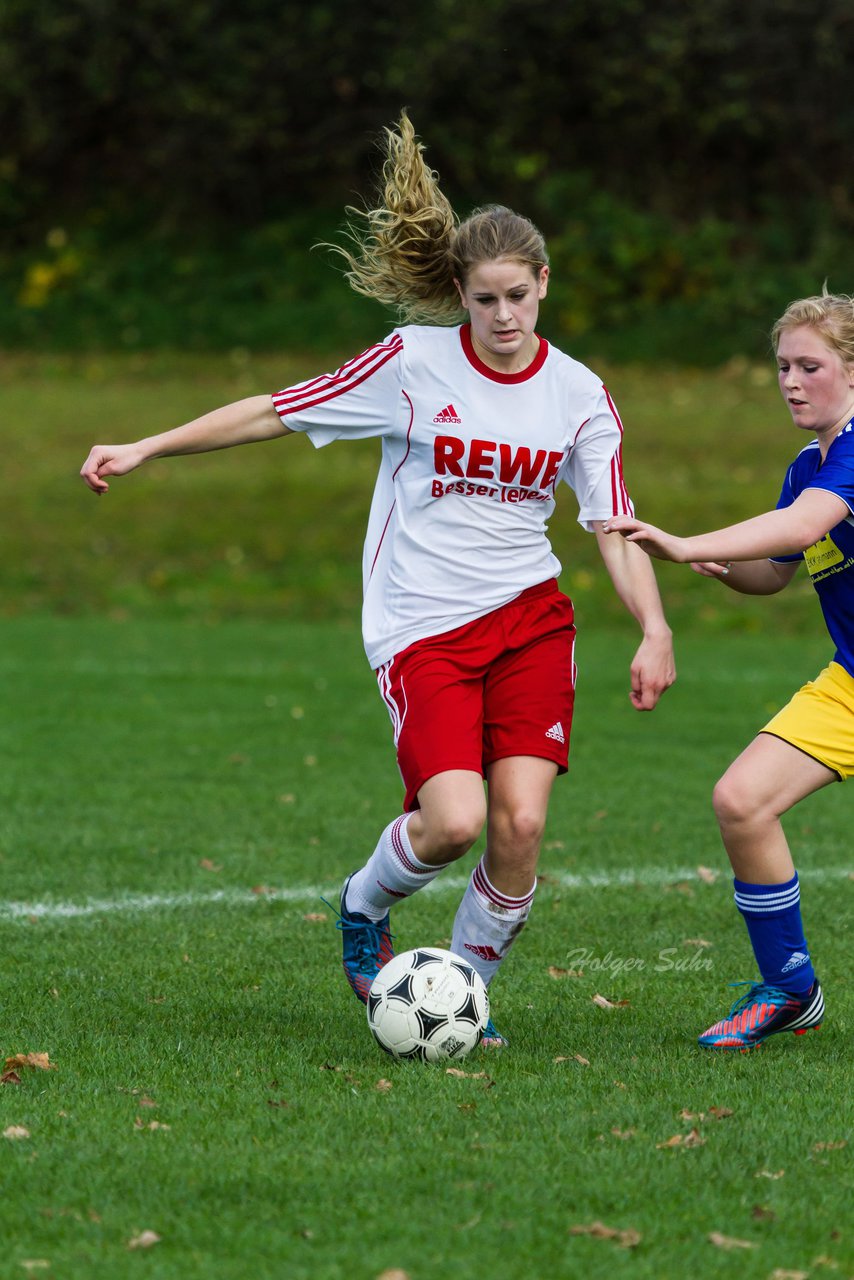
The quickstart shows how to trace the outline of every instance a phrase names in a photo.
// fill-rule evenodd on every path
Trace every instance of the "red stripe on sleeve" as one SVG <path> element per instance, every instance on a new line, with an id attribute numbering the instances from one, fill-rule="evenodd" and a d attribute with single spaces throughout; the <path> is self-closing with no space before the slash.
<path id="1" fill-rule="evenodd" d="M 295 415 L 353 389 L 376 373 L 385 363 L 399 354 L 403 347 L 402 338 L 395 334 L 389 342 L 374 346 L 344 364 L 333 374 L 326 374 L 276 393 L 272 397 L 274 406 L 281 417 L 291 414 Z"/>

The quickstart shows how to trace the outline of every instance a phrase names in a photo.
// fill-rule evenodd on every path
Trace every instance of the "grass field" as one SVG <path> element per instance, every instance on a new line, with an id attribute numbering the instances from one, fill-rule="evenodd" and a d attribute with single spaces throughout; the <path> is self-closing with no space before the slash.
<path id="1" fill-rule="evenodd" d="M 852 1003 L 841 943 L 851 929 L 850 806 L 840 786 L 801 806 L 788 823 L 802 877 L 807 932 L 828 997 L 828 1020 L 819 1035 L 774 1042 L 757 1055 L 722 1059 L 699 1053 L 694 1037 L 737 996 L 726 984 L 755 976 L 709 808 L 712 782 L 773 707 L 829 655 L 808 584 L 768 601 L 743 601 L 671 565 L 659 574 L 676 635 L 681 679 L 652 717 L 628 708 L 628 665 L 634 645 L 567 494 L 551 531 L 578 614 L 580 679 L 571 771 L 555 790 L 533 920 L 492 990 L 497 1023 L 512 1041 L 508 1053 L 468 1058 L 463 1076 L 389 1062 L 374 1046 L 341 971 L 330 901 L 401 804 L 387 721 L 358 636 L 359 551 L 377 455 L 371 444 L 314 452 L 305 440 L 152 465 L 97 501 L 75 476 L 90 444 L 158 431 L 215 405 L 333 367 L 341 356 L 262 359 L 238 350 L 222 357 L 0 358 L 5 553 L 0 564 L 0 934 L 3 1057 L 46 1053 L 0 1087 L 3 1144 L 0 1277 L 399 1280 L 636 1277 L 852 1277 L 850 1071 Z M 602 367 L 626 422 L 626 473 L 640 510 L 683 531 L 736 519 L 775 501 L 783 468 L 801 442 L 786 421 L 768 368 L 737 365 L 707 372 Z M 445 942 L 470 860 L 396 913 L 397 947 Z"/>
<path id="2" fill-rule="evenodd" d="M 756 635 L 685 632 L 679 647 L 681 679 L 653 716 L 637 716 L 626 701 L 632 635 L 582 619 L 578 705 L 571 775 L 556 786 L 533 919 L 492 991 L 496 1020 L 512 1042 L 507 1052 L 467 1058 L 463 1077 L 382 1057 L 342 976 L 333 913 L 323 905 L 399 807 L 388 724 L 353 625 L 242 619 L 221 624 L 24 616 L 0 621 L 0 669 L 4 691 L 0 785 L 2 1048 L 6 1055 L 47 1053 L 52 1069 L 20 1066 L 20 1081 L 0 1087 L 4 1142 L 0 1276 L 341 1280 L 558 1277 L 836 1277 L 853 1275 L 850 1050 L 853 1010 L 843 941 L 851 926 L 850 806 L 840 786 L 801 806 L 788 824 L 802 877 L 807 931 L 828 998 L 827 1025 L 816 1035 L 780 1038 L 752 1056 L 712 1057 L 695 1048 L 695 1035 L 737 995 L 726 984 L 754 974 L 708 805 L 713 780 L 774 704 L 827 656 L 827 642 L 765 631 Z M 447 941 L 464 870 L 446 876 L 396 913 L 397 947 Z"/>

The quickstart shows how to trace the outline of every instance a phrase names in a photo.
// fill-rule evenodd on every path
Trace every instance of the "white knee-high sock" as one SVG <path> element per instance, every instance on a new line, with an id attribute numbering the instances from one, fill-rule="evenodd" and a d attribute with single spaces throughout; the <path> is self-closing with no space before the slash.
<path id="1" fill-rule="evenodd" d="M 408 813 L 399 817 L 387 827 L 381 836 L 375 850 L 363 868 L 352 876 L 347 887 L 346 904 L 348 911 L 353 911 L 375 921 L 381 919 L 393 904 L 413 894 L 436 877 L 446 864 L 435 866 L 421 862 L 414 853 L 407 833 L 407 826 L 412 814 Z"/>
<path id="2" fill-rule="evenodd" d="M 451 950 L 469 962 L 488 985 L 526 922 L 536 888 L 536 880 L 528 894 L 521 898 L 512 898 L 497 891 L 487 878 L 482 858 L 474 870 L 459 907 L 454 923 Z"/>

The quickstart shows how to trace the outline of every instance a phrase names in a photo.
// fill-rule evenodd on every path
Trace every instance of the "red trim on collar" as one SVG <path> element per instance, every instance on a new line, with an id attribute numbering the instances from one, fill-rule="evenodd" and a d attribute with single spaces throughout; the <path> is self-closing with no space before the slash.
<path id="1" fill-rule="evenodd" d="M 526 381 L 535 375 L 542 367 L 547 357 L 549 346 L 548 342 L 538 335 L 539 347 L 531 363 L 522 371 L 515 373 L 503 373 L 493 369 L 482 361 L 475 351 L 472 340 L 470 323 L 462 324 L 459 331 L 463 351 L 470 364 L 480 373 L 491 380 L 503 384 L 514 384 Z"/>

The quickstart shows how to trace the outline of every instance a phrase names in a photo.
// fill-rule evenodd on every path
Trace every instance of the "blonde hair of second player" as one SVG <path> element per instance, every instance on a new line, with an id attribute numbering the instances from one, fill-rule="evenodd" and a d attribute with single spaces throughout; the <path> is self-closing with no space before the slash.
<path id="1" fill-rule="evenodd" d="M 461 309 L 454 279 L 465 282 L 471 269 L 480 263 L 502 259 L 520 261 L 536 274 L 549 262 L 543 236 L 529 220 L 500 205 L 480 207 L 461 223 L 439 186 L 438 175 L 423 161 L 424 148 L 416 136 L 407 114 L 403 111 L 396 128 L 386 128 L 381 185 L 377 207 L 362 209 L 349 207 L 346 234 L 353 247 L 330 246 L 346 260 L 345 276 L 355 291 L 396 309 L 402 322 L 452 323 L 460 319 Z"/>
<path id="2" fill-rule="evenodd" d="M 807 326 L 816 329 L 830 347 L 835 350 L 845 365 L 854 365 L 854 297 L 843 294 L 832 294 L 825 291 L 820 295 L 797 300 L 790 304 L 772 328 L 771 337 L 775 352 L 783 332 L 796 327 Z"/>

